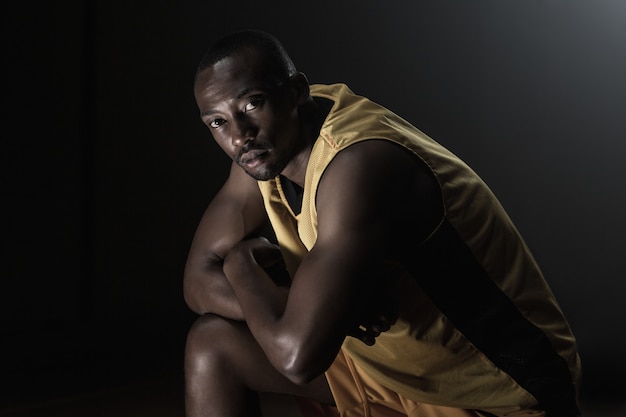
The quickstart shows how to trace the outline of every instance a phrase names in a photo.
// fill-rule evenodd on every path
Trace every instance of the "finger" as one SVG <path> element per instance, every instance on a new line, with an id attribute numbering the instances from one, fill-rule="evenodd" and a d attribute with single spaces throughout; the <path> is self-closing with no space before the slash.
<path id="1" fill-rule="evenodd" d="M 386 325 L 382 323 L 376 323 L 371 325 L 370 326 L 366 332 L 370 335 L 374 337 L 377 337 L 383 332 Z"/>
<path id="2" fill-rule="evenodd" d="M 368 333 L 363 333 L 360 339 L 363 343 L 369 346 L 373 346 L 375 344 L 376 338 L 372 335 Z"/>
<path id="3" fill-rule="evenodd" d="M 357 328 L 355 328 L 348 333 L 348 336 L 351 336 L 359 340 L 365 344 L 371 346 L 375 344 L 375 337 L 362 325 Z"/>
<path id="4" fill-rule="evenodd" d="M 383 315 L 379 315 L 377 324 L 379 332 L 385 332 L 389 330 L 393 324 L 395 324 L 397 320 L 397 315 L 393 316 Z"/>

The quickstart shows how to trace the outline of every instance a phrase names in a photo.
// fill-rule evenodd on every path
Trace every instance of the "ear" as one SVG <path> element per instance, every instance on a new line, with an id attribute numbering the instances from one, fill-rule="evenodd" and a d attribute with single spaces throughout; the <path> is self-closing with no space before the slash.
<path id="1" fill-rule="evenodd" d="M 310 101 L 311 102 L 310 89 L 307 77 L 304 73 L 299 72 L 290 77 L 290 87 L 293 94 L 296 99 L 297 105 L 302 105 Z"/>

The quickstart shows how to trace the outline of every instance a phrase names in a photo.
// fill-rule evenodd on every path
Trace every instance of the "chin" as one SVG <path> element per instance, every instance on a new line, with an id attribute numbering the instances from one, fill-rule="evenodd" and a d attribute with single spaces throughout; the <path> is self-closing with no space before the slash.
<path id="1" fill-rule="evenodd" d="M 246 170 L 244 169 L 248 175 L 249 175 L 253 178 L 258 181 L 267 181 L 273 179 L 278 175 L 279 175 L 279 172 L 275 172 L 274 170 L 266 169 L 260 168 L 262 169 L 257 169 L 252 171 Z"/>

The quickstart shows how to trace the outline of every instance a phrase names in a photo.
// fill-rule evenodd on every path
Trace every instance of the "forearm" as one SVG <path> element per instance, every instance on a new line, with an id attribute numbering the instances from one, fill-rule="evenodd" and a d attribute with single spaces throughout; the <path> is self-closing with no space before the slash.
<path id="1" fill-rule="evenodd" d="M 198 314 L 212 313 L 227 318 L 238 320 L 244 320 L 244 316 L 239 302 L 232 287 L 223 272 L 222 263 L 213 262 L 209 266 L 187 265 L 184 278 L 184 295 L 186 303 L 191 310 Z"/>
<path id="2" fill-rule="evenodd" d="M 224 270 L 240 304 L 246 322 L 250 330 L 272 364 L 278 371 L 288 376 L 290 359 L 299 351 L 297 342 L 292 331 L 285 325 L 284 316 L 288 295 L 256 261 L 251 253 L 246 251 L 233 251 L 227 256 L 224 266 Z"/>
<path id="3" fill-rule="evenodd" d="M 272 328 L 284 313 L 287 300 L 287 293 L 284 287 L 280 287 L 270 275 L 259 265 L 255 261 L 251 254 L 236 252 L 228 256 L 224 268 L 227 283 L 233 296 L 236 300 L 244 318 L 250 326 L 270 333 Z"/>

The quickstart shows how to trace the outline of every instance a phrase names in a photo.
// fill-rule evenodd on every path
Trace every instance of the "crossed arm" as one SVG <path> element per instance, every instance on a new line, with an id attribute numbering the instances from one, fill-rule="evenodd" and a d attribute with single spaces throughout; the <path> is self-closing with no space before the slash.
<path id="1" fill-rule="evenodd" d="M 326 172 L 319 187 L 317 203 L 318 221 L 318 238 L 315 245 L 303 260 L 293 279 L 289 293 L 284 293 L 265 270 L 279 259 L 277 247 L 262 239 L 248 239 L 264 222 L 263 207 L 255 183 L 234 166 L 228 181 L 207 210 L 193 245 L 185 279 L 188 304 L 198 312 L 210 312 L 232 318 L 245 320 L 255 338 L 275 368 L 296 383 L 305 383 L 324 372 L 333 361 L 345 337 L 357 334 L 358 324 L 366 324 L 367 330 L 357 335 L 367 343 L 372 343 L 380 331 L 385 331 L 397 313 L 392 297 L 383 296 L 393 276 L 381 272 L 389 262 L 400 264 L 397 256 L 406 237 L 405 230 L 412 230 L 411 239 L 417 243 L 430 233 L 441 219 L 440 200 L 435 182 L 407 151 L 387 142 L 371 141 L 351 147 L 337 156 Z M 199 267 L 204 267 L 204 273 L 197 272 Z"/>
<path id="2" fill-rule="evenodd" d="M 212 313 L 230 319 L 245 320 L 241 306 L 223 271 L 223 261 L 231 249 L 240 242 L 257 235 L 267 222 L 262 199 L 256 182 L 237 166 L 232 164 L 229 176 L 206 210 L 197 228 L 186 263 L 184 278 L 184 294 L 187 305 L 198 314 Z"/>

